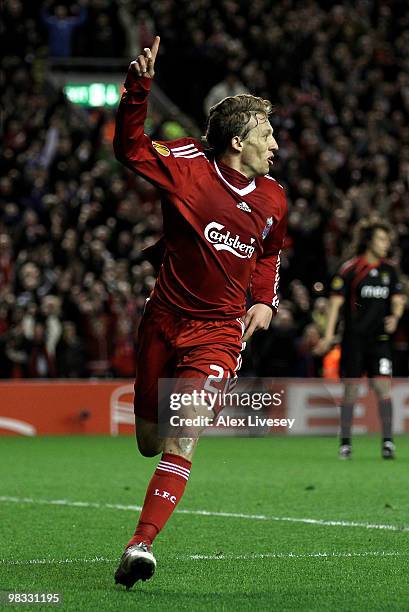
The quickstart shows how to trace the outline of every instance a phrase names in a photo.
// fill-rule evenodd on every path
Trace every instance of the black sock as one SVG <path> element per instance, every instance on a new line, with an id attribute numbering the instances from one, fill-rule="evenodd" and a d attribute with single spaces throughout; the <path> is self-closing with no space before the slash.
<path id="1" fill-rule="evenodd" d="M 341 405 L 340 411 L 341 415 L 340 421 L 341 429 L 340 436 L 341 434 L 341 440 L 349 440 L 344 444 L 350 444 L 351 432 L 354 404 L 350 403 L 345 403 Z"/>
<path id="2" fill-rule="evenodd" d="M 341 445 L 351 445 L 351 438 L 349 437 L 342 437 L 341 440 Z"/>
<path id="3" fill-rule="evenodd" d="M 382 434 L 385 441 L 390 441 L 392 437 L 392 403 L 390 398 L 379 400 L 379 415 L 381 420 L 382 426 Z"/>

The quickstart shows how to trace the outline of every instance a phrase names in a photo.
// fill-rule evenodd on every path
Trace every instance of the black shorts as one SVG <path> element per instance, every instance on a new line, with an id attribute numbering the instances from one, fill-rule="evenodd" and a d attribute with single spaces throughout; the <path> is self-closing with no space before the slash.
<path id="1" fill-rule="evenodd" d="M 389 377 L 392 376 L 392 350 L 390 338 L 386 336 L 382 336 L 380 338 L 373 338 L 355 335 L 348 335 L 343 338 L 341 346 L 341 363 L 340 365 L 342 378 L 359 378 L 365 374 L 369 377 L 385 376 Z"/>

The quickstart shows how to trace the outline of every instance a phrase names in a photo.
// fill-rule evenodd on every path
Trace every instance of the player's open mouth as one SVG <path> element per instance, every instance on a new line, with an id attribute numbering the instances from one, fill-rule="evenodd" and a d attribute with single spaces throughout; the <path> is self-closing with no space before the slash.
<path id="1" fill-rule="evenodd" d="M 273 165 L 273 163 L 274 155 L 271 155 L 271 156 L 267 158 L 267 160 L 269 164 L 269 165 Z"/>

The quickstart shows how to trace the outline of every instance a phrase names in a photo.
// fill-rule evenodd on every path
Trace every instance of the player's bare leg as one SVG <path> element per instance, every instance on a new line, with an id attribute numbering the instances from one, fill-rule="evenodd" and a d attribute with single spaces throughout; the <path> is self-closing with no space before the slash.
<path id="1" fill-rule="evenodd" d="M 371 385 L 376 395 L 378 403 L 379 415 L 382 427 L 382 457 L 385 459 L 395 459 L 395 447 L 392 436 L 392 412 L 391 389 L 391 379 L 388 377 L 380 377 L 371 380 Z"/>
<path id="2" fill-rule="evenodd" d="M 350 459 L 352 451 L 351 442 L 351 430 L 352 426 L 354 405 L 357 399 L 359 390 L 359 383 L 353 382 L 346 382 L 344 389 L 344 396 L 340 412 L 340 442 L 339 457 L 342 459 Z"/>
<path id="3" fill-rule="evenodd" d="M 143 506 L 135 532 L 128 544 L 122 556 L 117 570 L 115 574 L 115 581 L 126 586 L 128 590 L 139 580 L 149 580 L 153 575 L 156 568 L 156 561 L 151 549 L 153 541 L 157 535 L 165 525 L 175 509 L 182 496 L 190 474 L 191 463 L 201 430 L 195 430 L 194 437 L 187 435 L 176 437 L 158 438 L 158 425 L 137 417 L 136 422 L 138 447 L 143 456 L 154 456 L 159 453 L 163 453 L 159 463 L 148 486 Z M 208 413 L 208 405 L 187 407 L 185 416 L 192 418 L 202 413 Z"/>

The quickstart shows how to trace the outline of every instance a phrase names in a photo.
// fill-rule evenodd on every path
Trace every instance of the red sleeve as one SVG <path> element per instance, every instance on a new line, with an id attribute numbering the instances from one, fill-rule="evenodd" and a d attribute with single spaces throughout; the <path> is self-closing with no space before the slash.
<path id="1" fill-rule="evenodd" d="M 263 303 L 268 305 L 277 311 L 279 303 L 278 293 L 280 266 L 280 255 L 286 234 L 287 226 L 287 207 L 284 195 L 281 211 L 281 216 L 274 228 L 274 225 L 265 239 L 263 253 L 258 257 L 255 269 L 251 278 L 250 288 L 252 303 Z"/>
<path id="2" fill-rule="evenodd" d="M 182 190 L 186 180 L 187 168 L 178 157 L 172 153 L 171 143 L 151 140 L 144 132 L 144 124 L 147 113 L 147 100 L 151 84 L 151 79 L 147 77 L 138 77 L 133 69 L 129 69 L 125 83 L 125 91 L 122 96 L 116 116 L 115 134 L 113 146 L 116 158 L 127 167 L 150 182 L 156 187 L 169 192 L 174 192 Z M 183 139 L 185 143 L 197 143 L 192 139 Z M 192 149 L 199 150 L 191 144 Z"/>

